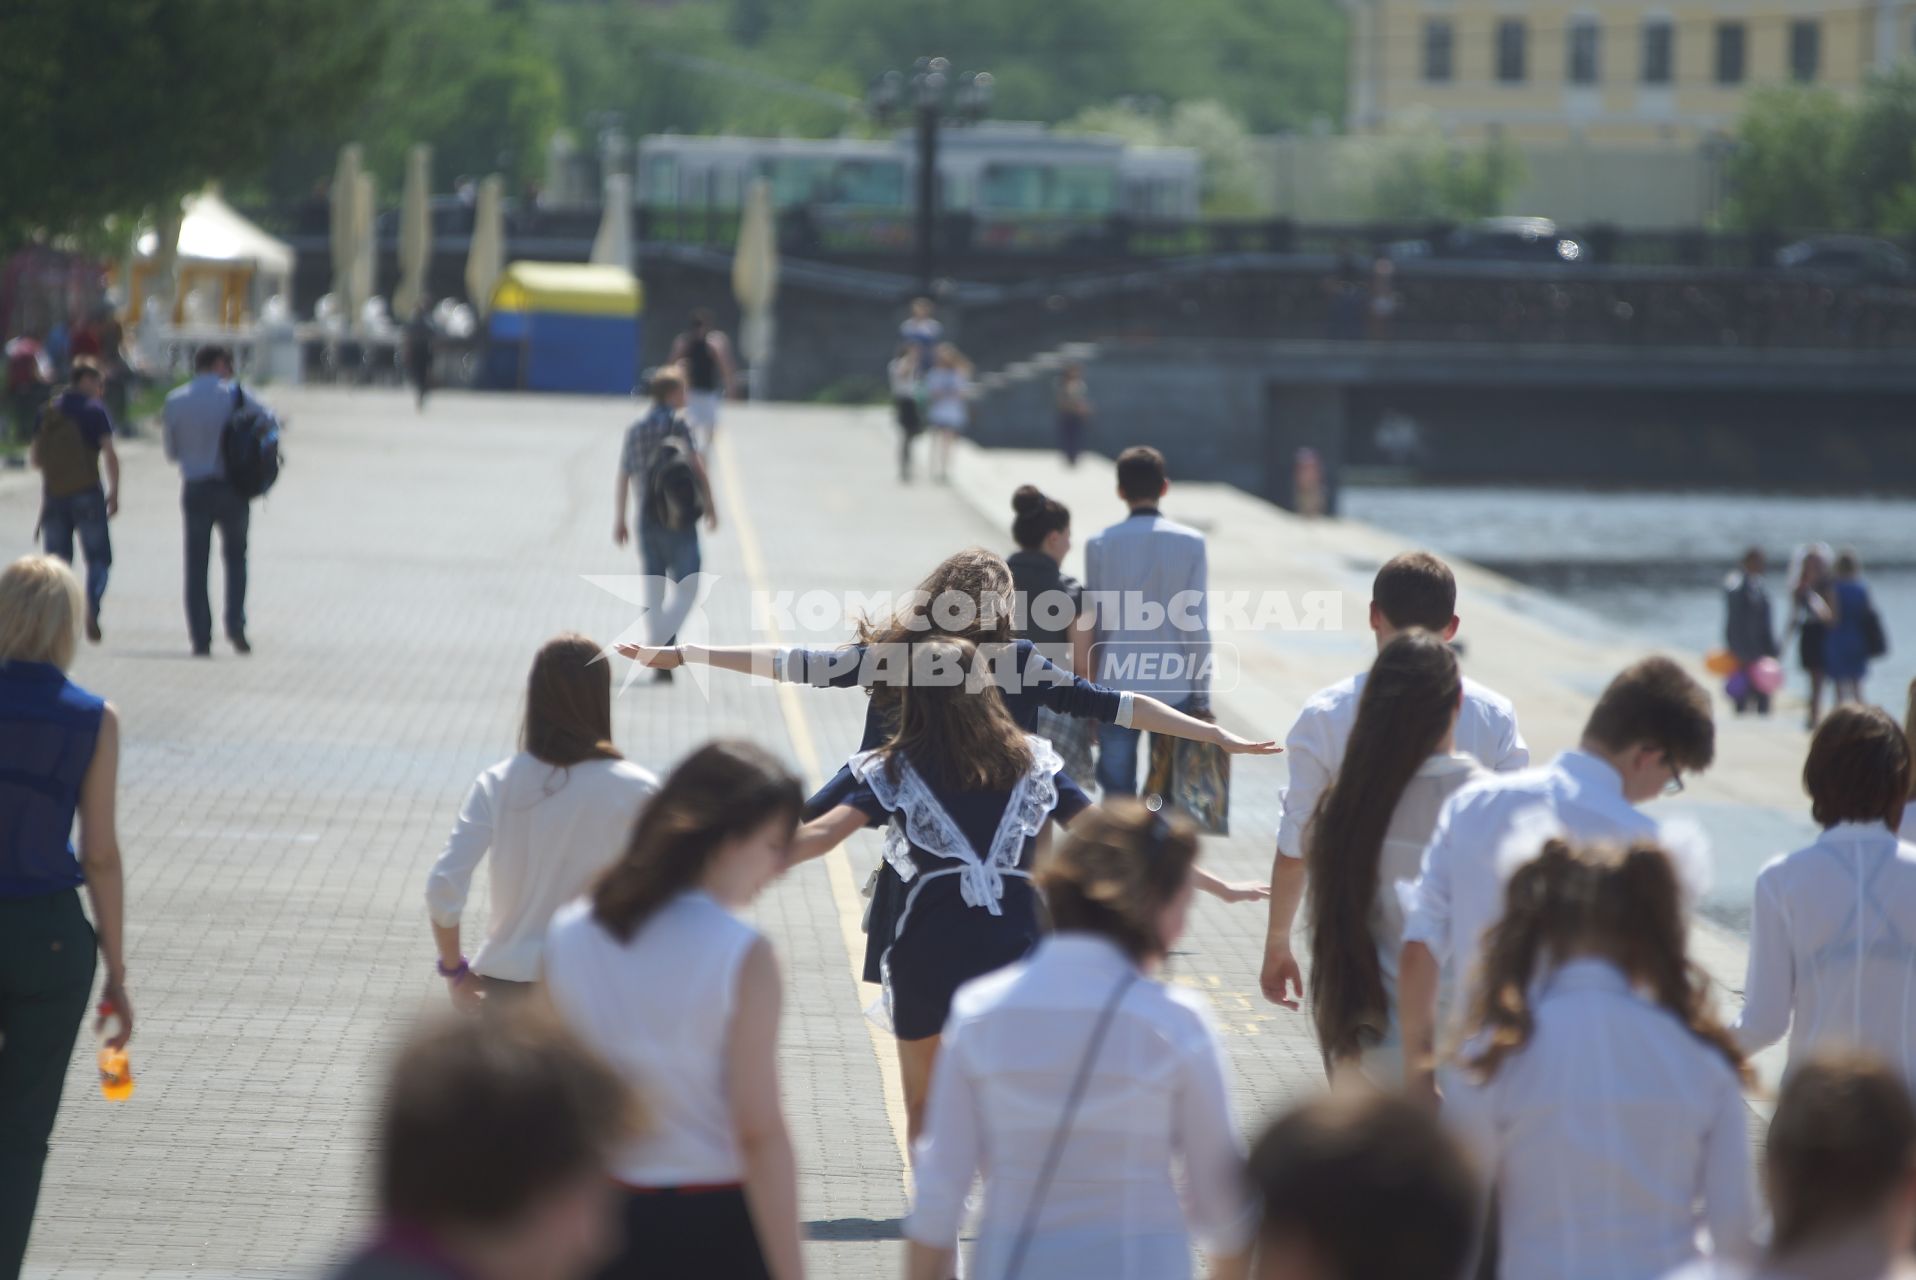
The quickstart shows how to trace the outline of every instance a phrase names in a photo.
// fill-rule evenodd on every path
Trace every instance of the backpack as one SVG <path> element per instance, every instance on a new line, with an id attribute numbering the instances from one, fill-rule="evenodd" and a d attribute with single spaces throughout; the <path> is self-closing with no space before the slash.
<path id="1" fill-rule="evenodd" d="M 669 433 L 653 449 L 646 463 L 647 510 L 653 519 L 668 529 L 680 531 L 694 527 L 704 513 L 704 505 L 686 439 Z"/>
<path id="2" fill-rule="evenodd" d="M 65 498 L 99 488 L 100 482 L 97 460 L 99 449 L 89 444 L 79 424 L 62 411 L 57 403 L 43 409 L 37 429 L 38 464 L 43 476 L 44 491 L 50 498 Z"/>
<path id="3" fill-rule="evenodd" d="M 279 446 L 279 428 L 274 419 L 255 403 L 247 400 L 240 385 L 235 382 L 233 408 L 222 428 L 219 448 L 228 482 L 244 500 L 264 496 L 277 480 L 283 460 Z"/>

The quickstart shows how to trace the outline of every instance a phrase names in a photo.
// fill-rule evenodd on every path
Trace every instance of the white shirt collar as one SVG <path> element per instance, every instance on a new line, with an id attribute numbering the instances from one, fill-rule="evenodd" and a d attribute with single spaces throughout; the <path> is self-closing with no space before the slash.
<path id="1" fill-rule="evenodd" d="M 1853 843 L 1878 840 L 1893 842 L 1898 839 L 1897 833 L 1890 830 L 1886 823 L 1879 821 L 1870 822 L 1852 821 L 1838 823 L 1823 830 L 1817 837 L 1815 843 Z"/>
<path id="2" fill-rule="evenodd" d="M 1563 751 L 1556 758 L 1553 767 L 1569 775 L 1582 787 L 1614 799 L 1620 804 L 1628 804 L 1623 792 L 1622 776 L 1613 765 L 1592 753 L 1580 748 Z"/>
<path id="3" fill-rule="evenodd" d="M 1040 953 L 1055 962 L 1082 966 L 1116 973 L 1124 969 L 1138 967 L 1129 955 L 1113 941 L 1099 934 L 1079 931 L 1054 933 L 1041 942 Z"/>
<path id="4" fill-rule="evenodd" d="M 1478 762 L 1471 756 L 1457 752 L 1444 753 L 1440 752 L 1427 758 L 1417 769 L 1415 776 L 1422 777 L 1441 777 L 1469 771 L 1478 767 Z"/>
<path id="5" fill-rule="evenodd" d="M 1627 977 L 1611 962 L 1604 959 L 1586 956 L 1573 959 L 1557 967 L 1544 984 L 1546 991 L 1603 991 L 1629 995 L 1633 989 Z"/>

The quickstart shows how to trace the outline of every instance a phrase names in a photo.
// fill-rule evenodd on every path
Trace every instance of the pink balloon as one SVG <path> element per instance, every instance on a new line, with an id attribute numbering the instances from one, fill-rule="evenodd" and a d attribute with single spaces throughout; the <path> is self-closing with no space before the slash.
<path id="1" fill-rule="evenodd" d="M 1785 673 L 1779 661 L 1772 657 L 1762 657 L 1749 667 L 1749 682 L 1755 690 L 1765 695 L 1772 695 L 1782 688 L 1785 682 Z"/>

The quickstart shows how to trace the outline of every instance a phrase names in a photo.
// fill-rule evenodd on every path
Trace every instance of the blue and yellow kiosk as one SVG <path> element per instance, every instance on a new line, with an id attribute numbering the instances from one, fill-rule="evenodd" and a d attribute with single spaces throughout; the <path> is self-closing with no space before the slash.
<path id="1" fill-rule="evenodd" d="M 485 384 L 496 389 L 627 395 L 637 383 L 642 292 L 637 277 L 621 266 L 516 261 L 506 267 L 494 291 L 487 326 Z"/>

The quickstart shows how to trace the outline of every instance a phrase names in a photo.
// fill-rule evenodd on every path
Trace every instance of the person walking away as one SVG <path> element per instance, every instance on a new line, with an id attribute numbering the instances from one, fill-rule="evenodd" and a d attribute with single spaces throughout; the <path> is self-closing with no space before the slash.
<path id="1" fill-rule="evenodd" d="M 433 363 L 433 344 L 437 335 L 430 311 L 423 301 L 416 306 L 406 326 L 404 338 L 404 359 L 407 377 L 414 387 L 417 411 L 423 413 L 432 387 Z"/>
<path id="2" fill-rule="evenodd" d="M 120 471 L 112 424 L 100 398 L 104 388 L 99 368 L 90 362 L 74 364 L 69 389 L 42 413 L 30 449 L 30 462 L 42 472 L 43 494 L 40 520 L 46 552 L 72 564 L 76 537 L 86 562 L 86 636 L 91 643 L 101 642 L 100 612 L 113 558 L 108 521 L 117 514 Z M 101 480 L 101 462 L 105 469 L 105 486 Z"/>
<path id="3" fill-rule="evenodd" d="M 1116 462 L 1118 496 L 1130 508 L 1127 517 L 1091 538 L 1085 549 L 1086 587 L 1092 610 L 1093 669 L 1085 675 L 1113 689 L 1154 694 L 1180 711 L 1208 713 L 1211 653 L 1207 600 L 1208 573 L 1204 535 L 1164 517 L 1158 507 L 1170 484 L 1163 455 L 1147 445 L 1125 449 Z M 1133 728 L 1107 724 L 1100 729 L 1097 780 L 1106 797 L 1137 793 L 1138 732 Z M 1153 611 L 1162 619 L 1155 627 L 1134 625 Z"/>
<path id="4" fill-rule="evenodd" d="M 930 298 L 920 297 L 911 301 L 908 318 L 901 323 L 899 332 L 901 340 L 912 345 L 917 352 L 919 369 L 928 371 L 935 363 L 938 348 L 944 342 L 944 327 L 935 314 L 935 306 Z"/>
<path id="5" fill-rule="evenodd" d="M 797 781 L 763 750 L 745 743 L 713 742 L 697 749 L 673 770 L 642 812 L 623 853 L 590 893 L 557 915 L 547 941 L 545 980 L 555 1008 L 577 1035 L 647 1101 L 653 1123 L 621 1145 L 610 1166 L 623 1198 L 624 1246 L 602 1278 L 708 1276 L 739 1280 L 802 1280 L 795 1159 L 780 1101 L 776 1053 L 783 986 L 770 942 L 739 915 L 790 862 L 802 795 Z"/>
<path id="6" fill-rule="evenodd" d="M 1475 1153 L 1496 1198 L 1500 1275 L 1584 1280 L 1660 1275 L 1700 1257 L 1699 1228 L 1708 1229 L 1711 1255 L 1736 1261 L 1750 1258 L 1758 1213 L 1743 1087 L 1750 1075 L 1735 1043 L 1711 1012 L 1706 979 L 1688 956 L 1684 889 L 1669 854 L 1641 837 L 1622 844 L 1575 845 L 1555 838 L 1510 878 L 1504 912 L 1486 940 L 1483 969 L 1473 996 L 1459 1084 L 1445 1095 L 1444 1115 Z"/>
<path id="7" fill-rule="evenodd" d="M 1070 510 L 1029 484 L 1014 492 L 1012 535 L 1019 549 L 1007 558 L 1014 585 L 1013 637 L 1032 641 L 1047 660 L 1063 670 L 1079 674 L 1089 669 L 1090 631 L 1079 623 L 1083 612 L 1082 587 L 1078 580 L 1062 572 L 1061 562 L 1071 547 Z M 1095 732 L 1091 720 L 1046 709 L 1040 711 L 1036 730 L 1059 752 L 1068 774 L 1083 787 L 1093 780 L 1092 742 Z"/>
<path id="8" fill-rule="evenodd" d="M 1094 406 L 1091 400 L 1081 364 L 1071 363 L 1064 367 L 1058 383 L 1056 397 L 1057 429 L 1060 449 L 1068 466 L 1075 467 L 1083 450 Z"/>
<path id="9" fill-rule="evenodd" d="M 1834 687 L 1833 699 L 1838 704 L 1863 701 L 1863 681 L 1871 659 L 1881 656 L 1887 648 L 1879 615 L 1875 611 L 1867 586 L 1862 579 L 1860 560 L 1854 551 L 1846 548 L 1838 553 L 1833 564 L 1834 580 L 1831 589 L 1831 619 L 1825 637 L 1825 671 Z"/>
<path id="10" fill-rule="evenodd" d="M 961 639 L 940 637 L 915 644 L 909 656 L 911 676 L 901 685 L 897 729 L 888 743 L 853 757 L 848 767 L 857 785 L 801 831 L 799 858 L 819 856 L 865 826 L 886 825 L 885 863 L 906 887 L 906 897 L 884 938 L 873 937 L 884 944 L 879 960 L 885 1010 L 897 1041 L 910 1140 L 922 1133 L 926 1095 L 954 992 L 966 982 L 1023 957 L 1039 939 L 1041 914 L 1030 872 L 1039 834 L 1055 816 L 1065 826 L 1090 803 L 1045 740 L 1021 730 L 1006 708 L 976 645 Z"/>
<path id="11" fill-rule="evenodd" d="M 1342 763 L 1358 717 L 1367 675 L 1360 673 L 1319 691 L 1304 703 L 1285 743 L 1289 783 L 1280 797 L 1281 811 L 1271 881 L 1270 913 L 1260 985 L 1269 1001 L 1294 1009 L 1303 995 L 1301 971 L 1292 948 L 1293 923 L 1305 889 L 1305 862 L 1313 820 Z M 1444 560 L 1421 550 L 1392 557 L 1375 574 L 1368 620 L 1380 654 L 1404 629 L 1421 628 L 1449 642 L 1459 629 L 1455 575 Z M 1492 771 L 1511 774 L 1529 764 L 1529 752 L 1509 699 L 1464 676 L 1453 747 Z"/>
<path id="12" fill-rule="evenodd" d="M 1659 838 L 1656 821 L 1638 808 L 1652 799 L 1681 792 L 1684 773 L 1705 771 L 1714 760 L 1714 730 L 1708 693 L 1670 659 L 1652 656 L 1624 669 L 1606 688 L 1587 719 L 1579 748 L 1561 753 L 1544 768 L 1488 778 L 1453 795 L 1441 809 L 1414 883 L 1404 890 L 1405 941 L 1398 968 L 1398 991 L 1407 1091 L 1427 1101 L 1435 1090 L 1435 1043 L 1440 986 L 1449 986 L 1445 1006 L 1455 1010 L 1466 996 L 1462 983 L 1478 964 L 1484 936 L 1504 911 L 1504 883 L 1514 867 L 1535 856 L 1547 837 L 1620 841 Z"/>
<path id="13" fill-rule="evenodd" d="M 227 479 L 221 441 L 226 423 L 244 406 L 270 420 L 273 415 L 250 393 L 235 385 L 232 350 L 210 344 L 196 351 L 194 378 L 168 395 L 163 408 L 163 443 L 166 457 L 178 465 L 182 478 L 182 506 L 185 529 L 185 608 L 194 656 L 211 656 L 212 622 L 207 576 L 213 533 L 218 529 L 225 574 L 224 622 L 227 637 L 237 654 L 250 654 L 245 608 L 248 573 L 247 545 L 250 520 L 250 500 L 240 494 Z"/>
<path id="14" fill-rule="evenodd" d="M 1380 1091 L 1401 1092 L 1405 1080 L 1396 1006 L 1397 965 L 1402 944 L 1403 914 L 1397 883 L 1414 879 L 1442 805 L 1463 787 L 1488 775 L 1475 759 L 1454 749 L 1463 690 L 1456 658 L 1439 635 L 1413 627 L 1397 634 L 1380 652 L 1364 687 L 1340 771 L 1320 802 L 1308 835 L 1304 865 L 1309 871 L 1311 950 L 1311 1009 L 1327 1071 L 1334 1085 L 1356 1076 Z"/>
<path id="15" fill-rule="evenodd" d="M 29 439 L 38 416 L 49 395 L 55 372 L 42 343 L 32 336 L 21 335 L 6 343 L 6 388 L 9 407 L 13 422 L 13 440 L 24 442 Z"/>
<path id="16" fill-rule="evenodd" d="M 1828 569 L 1833 553 L 1824 544 L 1810 544 L 1797 548 L 1791 565 L 1789 615 L 1784 644 L 1793 633 L 1797 638 L 1799 664 L 1811 683 L 1806 727 L 1813 731 L 1821 718 L 1826 675 L 1825 661 L 1828 626 L 1832 616 L 1831 591 Z"/>
<path id="17" fill-rule="evenodd" d="M 1776 657 L 1778 652 L 1769 597 L 1763 579 L 1765 558 L 1760 548 L 1752 547 L 1745 552 L 1737 570 L 1731 573 L 1725 584 L 1725 646 L 1734 657 L 1744 678 L 1744 692 L 1733 700 L 1737 714 L 1743 714 L 1753 705 L 1759 715 L 1768 716 L 1771 708 L 1771 695 L 1756 687 L 1750 676 L 1750 669 L 1759 659 Z"/>
<path id="18" fill-rule="evenodd" d="M 948 483 L 951 453 L 956 439 L 965 433 L 969 424 L 969 398 L 972 392 L 970 364 L 952 343 L 940 343 L 933 364 L 923 381 L 928 404 L 927 417 L 933 431 L 932 475 L 937 482 Z"/>
<path id="19" fill-rule="evenodd" d="M 0 576 L 0 1276 L 18 1276 L 26 1251 L 51 1133 L 98 962 L 106 967 L 100 1001 L 118 1020 L 110 1046 L 124 1049 L 135 1021 L 126 986 L 121 855 L 115 830 L 120 727 L 116 708 L 69 679 L 85 607 L 81 587 L 67 564 L 54 557 L 31 556 L 14 561 Z M 80 904 L 82 887 L 91 903 L 92 923 Z"/>
<path id="20" fill-rule="evenodd" d="M 1212 1277 L 1243 1277 L 1255 1221 L 1217 1030 L 1205 996 L 1159 977 L 1188 920 L 1199 837 L 1190 821 L 1126 799 L 1086 812 L 1036 873 L 1053 929 L 1025 960 L 965 984 L 954 996 L 915 1163 L 915 1192 L 906 1224 L 908 1280 L 948 1280 L 974 1177 L 983 1176 L 982 1208 L 968 1273 L 979 1276 L 1098 1280 L 1185 1280 L 1192 1275 L 1192 1236 L 1210 1259 Z"/>
<path id="21" fill-rule="evenodd" d="M 1866 1054 L 1823 1053 L 1805 1063 L 1782 1087 L 1764 1146 L 1763 1167 L 1772 1213 L 1771 1240 L 1751 1269 L 1701 1262 L 1665 1280 L 1916 1280 L 1916 1262 L 1909 1257 L 1916 1242 L 1916 1112 L 1902 1076 Z"/>
<path id="22" fill-rule="evenodd" d="M 1905 1002 L 1916 987 L 1916 845 L 1898 838 L 1910 790 L 1911 758 L 1907 737 L 1891 715 L 1873 706 L 1847 703 L 1832 710 L 1812 739 L 1802 778 L 1822 833 L 1812 844 L 1768 863 L 1756 879 L 1743 1009 L 1730 1030 L 1751 1055 L 1788 1035 L 1791 1072 L 1821 1048 L 1844 1045 L 1878 1054 L 1916 1087 L 1916 1028 Z"/>
<path id="23" fill-rule="evenodd" d="M 692 313 L 686 330 L 675 339 L 671 354 L 672 363 L 679 364 L 688 386 L 685 414 L 694 431 L 700 455 L 710 457 L 722 402 L 736 385 L 736 369 L 730 345 L 725 335 L 713 328 L 711 313 L 703 308 Z"/>
<path id="24" fill-rule="evenodd" d="M 888 366 L 888 376 L 896 423 L 900 431 L 899 472 L 901 481 L 908 483 L 912 477 L 912 456 L 914 444 L 923 427 L 920 400 L 922 390 L 917 350 L 912 344 L 903 343 Z"/>
<path id="25" fill-rule="evenodd" d="M 443 1020 L 411 1035 L 391 1066 L 378 1122 L 373 1177 L 380 1224 L 374 1237 L 329 1274 L 329 1280 L 586 1280 L 617 1247 L 616 1194 L 604 1171 L 619 1145 L 640 1129 L 643 1111 L 623 1080 L 542 1011 L 520 1008 L 482 1025 L 466 1018 Z"/>
<path id="26" fill-rule="evenodd" d="M 441 974 L 456 1005 L 470 1009 L 483 1001 L 524 995 L 540 977 L 545 934 L 558 909 L 583 894 L 620 853 L 645 800 L 658 788 L 655 776 L 623 758 L 612 742 L 610 666 L 592 640 L 568 631 L 548 641 L 537 653 L 529 675 L 519 752 L 482 772 L 466 796 L 453 830 L 428 877 L 426 895 Z M 491 852 L 490 934 L 470 962 L 463 953 L 460 924 L 474 869 Z"/>
<path id="27" fill-rule="evenodd" d="M 1270 1125 L 1254 1143 L 1250 1157 L 1250 1181 L 1261 1203 L 1255 1280 L 1459 1280 L 1472 1251 L 1479 1195 L 1476 1175 L 1459 1144 L 1427 1111 L 1403 1099 L 1359 1090 L 1336 1090 L 1300 1104 Z"/>
<path id="28" fill-rule="evenodd" d="M 628 429 L 623 443 L 615 499 L 614 543 L 623 546 L 628 539 L 627 510 L 632 493 L 638 494 L 638 545 L 643 570 L 647 631 L 655 644 L 672 644 L 696 593 L 683 584 L 700 573 L 702 564 L 697 523 L 702 515 L 708 532 L 717 530 L 718 518 L 701 449 L 682 410 L 687 397 L 685 382 L 675 370 L 656 373 L 650 387 L 652 403 L 646 415 Z M 670 682 L 670 670 L 656 671 L 654 681 Z"/>

